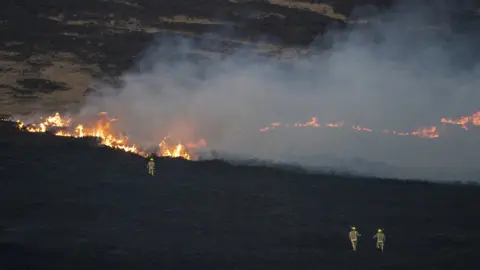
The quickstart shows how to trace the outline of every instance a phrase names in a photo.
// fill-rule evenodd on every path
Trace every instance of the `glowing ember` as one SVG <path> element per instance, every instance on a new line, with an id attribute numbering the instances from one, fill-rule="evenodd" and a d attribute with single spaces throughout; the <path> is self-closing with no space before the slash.
<path id="1" fill-rule="evenodd" d="M 480 111 L 475 113 L 472 116 L 472 121 L 471 119 L 472 125 L 476 126 L 480 126 Z"/>
<path id="2" fill-rule="evenodd" d="M 116 131 L 112 127 L 112 123 L 117 119 L 109 117 L 107 113 L 103 112 L 97 115 L 95 120 L 87 124 L 79 124 L 72 126 L 72 119 L 63 117 L 58 113 L 54 115 L 45 118 L 41 117 L 41 123 L 26 124 L 19 120 L 16 121 L 18 128 L 23 129 L 29 132 L 45 132 L 50 131 L 57 136 L 63 136 L 79 138 L 84 137 L 96 137 L 100 139 L 102 145 L 145 156 L 149 155 L 149 153 L 135 144 L 129 142 L 128 136 Z M 156 154 L 159 156 L 170 157 L 178 157 L 190 160 L 192 157 L 185 146 L 180 143 L 172 146 L 167 143 L 167 136 L 159 144 L 159 150 Z M 206 144 L 205 140 L 201 139 L 198 143 L 188 143 L 189 149 L 205 146 Z"/>
<path id="3" fill-rule="evenodd" d="M 357 131 L 359 131 L 372 132 L 373 130 L 369 128 L 365 128 L 357 125 L 353 125 L 355 126 L 351 126 L 353 127 L 351 128 Z"/>
<path id="4" fill-rule="evenodd" d="M 326 126 L 329 127 L 342 127 L 344 126 L 344 122 L 342 120 L 341 122 L 333 123 L 327 123 Z"/>
<path id="5" fill-rule="evenodd" d="M 272 123 L 266 127 L 265 127 L 259 130 L 262 132 L 265 132 L 266 131 L 275 129 L 276 127 L 280 127 L 282 124 L 279 122 L 276 122 Z"/>

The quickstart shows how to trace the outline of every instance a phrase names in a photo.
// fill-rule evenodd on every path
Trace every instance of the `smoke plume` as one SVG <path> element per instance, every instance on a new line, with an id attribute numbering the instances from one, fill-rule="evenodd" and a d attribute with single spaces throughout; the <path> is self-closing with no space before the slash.
<path id="1" fill-rule="evenodd" d="M 457 18 L 463 9 L 446 5 L 428 6 L 418 4 L 398 6 L 382 13 L 370 7 L 355 10 L 347 29 L 330 31 L 316 39 L 307 50 L 307 54 L 290 57 L 264 57 L 248 46 L 228 55 L 195 60 L 188 57 L 191 52 L 197 52 L 206 44 L 187 38 L 159 36 L 134 69 L 122 76 L 124 83 L 119 93 L 107 98 L 90 98 L 84 111 L 99 110 L 107 111 L 119 119 L 117 124 L 131 137 L 143 141 L 159 141 L 165 135 L 180 141 L 192 141 L 205 138 L 209 149 L 234 155 L 297 163 L 308 166 L 336 167 L 380 176 L 426 178 L 436 180 L 475 180 L 472 169 L 478 169 L 479 151 L 479 129 L 474 127 L 467 131 L 456 126 L 440 124 L 441 117 L 455 118 L 478 111 L 480 96 L 480 68 L 475 63 L 475 37 L 461 28 Z M 275 121 L 290 124 L 309 121 L 313 115 L 321 123 L 344 121 L 346 126 L 359 125 L 376 130 L 393 129 L 403 132 L 411 132 L 421 127 L 435 125 L 442 136 L 436 139 L 425 139 L 413 136 L 396 136 L 370 132 L 358 132 L 344 128 L 278 128 L 269 132 L 259 132 L 261 128 Z M 214 50 L 221 45 L 210 41 L 208 46 Z"/>

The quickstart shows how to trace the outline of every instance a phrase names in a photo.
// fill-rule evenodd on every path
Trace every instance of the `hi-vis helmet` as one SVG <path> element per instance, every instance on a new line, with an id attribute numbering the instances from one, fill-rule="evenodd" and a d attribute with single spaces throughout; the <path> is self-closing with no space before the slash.
<path id="1" fill-rule="evenodd" d="M 154 161 L 154 159 L 152 158 L 150 158 L 150 161 Z"/>
<path id="2" fill-rule="evenodd" d="M 355 231 L 356 229 L 355 225 L 354 227 L 353 225 L 351 229 Z"/>
<path id="3" fill-rule="evenodd" d="M 378 233 L 382 233 L 382 229 L 378 229 Z"/>

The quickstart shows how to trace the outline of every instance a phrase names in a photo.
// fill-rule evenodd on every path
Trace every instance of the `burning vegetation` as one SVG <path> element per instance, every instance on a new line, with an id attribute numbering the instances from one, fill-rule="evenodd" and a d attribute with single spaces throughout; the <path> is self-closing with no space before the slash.
<path id="1" fill-rule="evenodd" d="M 319 128 L 323 127 L 330 128 L 348 128 L 355 131 L 362 132 L 373 132 L 378 131 L 371 128 L 359 126 L 360 125 L 346 125 L 344 121 L 330 123 L 320 124 L 317 117 L 312 117 L 311 120 L 304 123 L 300 122 L 292 124 L 286 124 L 279 122 L 274 122 L 260 129 L 260 132 L 265 132 L 280 128 L 291 128 L 308 127 Z M 414 136 L 431 139 L 439 138 L 440 136 L 439 128 L 434 125 L 422 127 L 410 132 L 400 132 L 395 130 L 387 129 L 379 130 L 380 133 L 402 136 Z M 446 118 L 441 118 L 440 123 L 453 125 L 457 125 L 466 130 L 469 130 L 469 126 L 480 126 L 480 111 L 479 111 L 469 116 L 462 116 L 456 119 Z"/>
<path id="2" fill-rule="evenodd" d="M 93 120 L 88 120 L 84 123 L 76 123 L 73 118 L 61 116 L 60 113 L 45 117 L 40 117 L 40 121 L 35 123 L 26 123 L 16 119 L 17 128 L 30 132 L 50 132 L 57 136 L 65 136 L 77 138 L 86 137 L 94 137 L 99 138 L 101 144 L 113 148 L 147 157 L 153 152 L 158 156 L 178 158 L 183 158 L 189 160 L 196 159 L 190 151 L 207 145 L 205 139 L 201 139 L 194 143 L 171 143 L 168 137 L 164 137 L 154 148 L 156 149 L 152 151 L 152 147 L 147 147 L 132 143 L 124 133 L 116 131 L 113 123 L 118 120 L 109 116 L 105 111 L 95 116 Z M 286 124 L 279 122 L 274 122 L 265 127 L 260 129 L 260 132 L 266 132 L 280 128 L 300 128 L 304 127 L 317 128 L 346 128 L 358 132 L 379 132 L 385 134 L 400 136 L 413 136 L 430 139 L 435 139 L 440 137 L 439 127 L 434 125 L 420 128 L 410 132 L 401 132 L 389 129 L 377 130 L 370 128 L 357 125 L 347 125 L 344 121 L 328 123 L 319 123 L 317 117 L 312 117 L 310 121 L 291 124 Z M 459 125 L 463 130 L 468 130 L 474 126 L 480 126 L 480 111 L 468 116 L 462 116 L 456 119 L 446 118 L 441 118 L 440 123 L 444 125 Z"/>
<path id="3" fill-rule="evenodd" d="M 72 118 L 61 116 L 58 112 L 53 115 L 46 117 L 41 117 L 39 123 L 25 123 L 16 119 L 17 127 L 25 131 L 38 133 L 49 132 L 57 136 L 64 136 L 77 138 L 86 137 L 94 137 L 99 138 L 101 144 L 113 148 L 137 154 L 145 157 L 151 154 L 153 151 L 147 151 L 147 148 L 130 142 L 129 137 L 122 133 L 115 130 L 113 124 L 117 119 L 110 117 L 107 113 L 103 112 L 99 114 L 92 120 L 85 123 L 75 124 Z M 170 144 L 167 136 L 155 147 L 156 155 L 165 157 L 182 158 L 189 160 L 194 158 L 189 150 L 206 145 L 205 139 L 201 139 L 196 143 L 188 143 L 187 146 L 179 142 L 175 144 Z"/>

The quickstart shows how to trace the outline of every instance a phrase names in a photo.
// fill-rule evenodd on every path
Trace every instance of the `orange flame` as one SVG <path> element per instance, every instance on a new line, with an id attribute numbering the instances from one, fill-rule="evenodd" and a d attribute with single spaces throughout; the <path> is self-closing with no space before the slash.
<path id="1" fill-rule="evenodd" d="M 351 128 L 357 131 L 359 131 L 372 132 L 373 130 L 369 128 L 365 128 L 357 125 L 353 125 L 355 126 L 351 126 L 353 127 Z"/>
<path id="2" fill-rule="evenodd" d="M 281 126 L 282 124 L 279 122 L 274 122 L 265 127 L 260 129 L 261 132 L 265 132 L 269 130 L 272 130 L 276 128 Z"/>
<path id="3" fill-rule="evenodd" d="M 479 126 L 480 124 L 480 111 L 475 113 L 470 116 L 462 116 L 457 119 L 445 118 L 441 118 L 441 123 L 443 123 L 455 125 L 460 125 L 462 129 L 468 130 L 468 126 L 466 125 L 470 124 L 474 126 Z"/>
<path id="4" fill-rule="evenodd" d="M 333 123 L 327 123 L 326 126 L 329 127 L 343 127 L 344 125 L 344 121 L 339 121 L 341 122 Z"/>
<path id="5" fill-rule="evenodd" d="M 385 129 L 381 131 L 382 133 L 400 136 L 414 136 L 431 139 L 439 138 L 440 134 L 437 126 L 431 125 L 433 126 L 421 127 L 414 131 L 410 132 L 400 132 L 395 130 L 391 130 Z M 457 119 L 441 118 L 440 122 L 450 124 L 456 125 L 460 125 L 463 129 L 468 130 L 468 125 L 476 126 L 480 126 L 480 110 L 470 116 L 463 116 Z M 321 125 L 318 121 L 317 117 L 312 117 L 310 122 L 302 123 L 295 123 L 293 127 L 317 127 L 315 128 L 324 127 L 334 128 L 344 127 L 345 123 L 344 121 L 333 123 L 328 123 Z M 260 132 L 266 132 L 275 128 L 282 127 L 292 127 L 288 124 L 283 124 L 279 122 L 275 122 L 265 127 L 260 129 Z M 351 128 L 356 131 L 363 132 L 374 132 L 374 129 L 357 125 L 352 125 Z"/>
<path id="6" fill-rule="evenodd" d="M 26 124 L 20 120 L 16 120 L 17 127 L 25 130 L 29 132 L 43 132 L 52 131 L 54 135 L 79 138 L 84 137 L 96 137 L 100 139 L 102 145 L 145 156 L 149 154 L 134 144 L 129 142 L 129 138 L 123 134 L 114 130 L 111 123 L 116 121 L 117 119 L 109 117 L 107 113 L 103 112 L 98 114 L 97 119 L 93 123 L 85 124 L 79 124 L 74 127 L 71 124 L 73 119 L 62 117 L 58 112 L 53 115 L 46 118 L 41 117 L 42 122 L 38 123 Z M 158 156 L 171 157 L 178 157 L 190 160 L 193 157 L 188 152 L 187 147 L 180 143 L 180 142 L 174 146 L 167 145 L 167 136 L 159 144 L 160 150 L 156 153 Z M 191 143 L 187 144 L 189 149 L 206 146 L 206 141 L 202 139 L 197 143 Z"/>
<path id="7" fill-rule="evenodd" d="M 408 135 L 413 136 L 417 136 L 425 138 L 431 138 L 429 139 L 437 138 L 440 136 L 438 132 L 437 133 L 437 128 L 434 126 L 429 126 L 431 127 L 421 128 L 408 134 Z"/>
<path id="8" fill-rule="evenodd" d="M 312 116 L 311 121 L 307 122 L 302 124 L 303 123 L 296 123 L 295 122 L 294 127 L 305 127 L 309 126 L 314 127 L 320 127 L 320 126 L 317 121 L 317 117 L 313 117 Z"/>
<path id="9" fill-rule="evenodd" d="M 28 132 L 43 132 L 52 131 L 54 135 L 61 136 L 65 136 L 78 138 L 87 136 L 100 138 L 102 144 L 106 146 L 137 154 L 144 156 L 148 155 L 146 151 L 135 144 L 130 143 L 128 136 L 114 130 L 111 124 L 118 119 L 109 117 L 107 113 L 103 112 L 98 114 L 96 120 L 86 124 L 82 123 L 72 127 L 72 119 L 67 117 L 63 117 L 58 113 L 45 118 L 41 117 L 39 123 L 26 124 L 20 120 L 16 120 L 17 127 Z M 158 144 L 159 150 L 156 154 L 160 156 L 171 157 L 178 157 L 186 159 L 194 159 L 188 150 L 207 146 L 204 138 L 195 143 L 192 142 L 183 144 L 179 142 L 173 146 L 167 143 L 168 135 Z M 330 123 L 320 124 L 317 117 L 313 116 L 309 122 L 298 122 L 291 125 L 278 122 L 274 122 L 265 127 L 261 128 L 259 132 L 265 132 L 284 127 L 288 127 L 339 128 L 345 127 L 345 121 Z M 414 136 L 423 138 L 434 139 L 439 138 L 440 134 L 437 126 L 431 125 L 432 126 L 422 127 L 410 132 L 402 132 L 387 129 L 381 130 L 382 133 L 400 136 Z M 469 126 L 480 126 L 480 111 L 468 116 L 462 116 L 456 119 L 446 118 L 441 118 L 440 123 L 447 124 L 458 125 L 467 131 Z M 362 132 L 376 132 L 374 129 L 357 125 L 350 125 L 351 130 Z"/>

